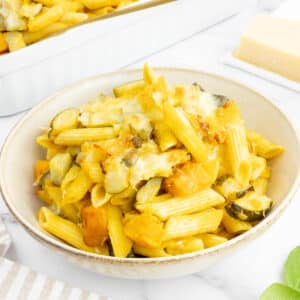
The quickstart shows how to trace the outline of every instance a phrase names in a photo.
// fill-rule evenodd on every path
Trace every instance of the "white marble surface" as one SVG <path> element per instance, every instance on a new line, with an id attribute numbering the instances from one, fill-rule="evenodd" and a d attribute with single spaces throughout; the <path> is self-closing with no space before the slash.
<path id="1" fill-rule="evenodd" d="M 227 257 L 205 271 L 200 273 L 176 279 L 150 281 L 114 279 L 88 272 L 68 263 L 64 258 L 43 247 L 29 236 L 20 226 L 13 222 L 6 209 L 0 201 L 0 212 L 3 216 L 13 239 L 13 245 L 8 252 L 7 257 L 50 275 L 51 276 L 78 286 L 106 295 L 115 300 L 134 300 L 147 299 L 151 300 L 212 299 L 221 300 L 225 299 L 244 300 L 257 299 L 265 287 L 271 283 L 280 280 L 282 267 L 288 253 L 292 248 L 300 243 L 300 237 L 297 230 L 300 226 L 300 202 L 298 193 L 294 198 L 291 204 L 280 219 L 264 234 L 235 254 Z M 211 71 L 236 79 L 254 88 L 270 97 L 288 116 L 299 129 L 300 125 L 299 113 L 300 109 L 300 95 L 296 93 L 250 75 L 223 65 L 219 62 L 222 56 L 236 41 L 243 27 L 252 15 L 263 10 L 271 10 L 279 1 L 272 1 L 264 0 L 257 3 L 258 1 L 247 2 L 247 8 L 237 16 L 218 25 L 206 31 L 193 36 L 164 50 L 142 59 L 128 64 L 128 68 L 140 66 L 146 61 L 155 66 L 181 66 Z M 0 143 L 2 143 L 9 130 L 22 115 L 18 115 L 13 117 L 0 119 Z M 120 68 L 121 64 L 113 69 Z M 137 57 L 141 57 L 140 52 Z"/>

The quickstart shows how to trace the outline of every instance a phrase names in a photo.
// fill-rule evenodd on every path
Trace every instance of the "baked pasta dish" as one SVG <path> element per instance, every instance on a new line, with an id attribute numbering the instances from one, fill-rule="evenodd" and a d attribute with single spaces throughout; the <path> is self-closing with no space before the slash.
<path id="1" fill-rule="evenodd" d="M 57 113 L 36 140 L 45 151 L 44 157 L 37 161 L 34 167 L 36 194 L 44 202 L 38 213 L 39 224 L 44 230 L 72 246 L 85 251 L 119 257 L 164 257 L 197 251 L 216 246 L 250 229 L 267 216 L 272 206 L 272 200 L 267 194 L 267 187 L 271 172 L 268 162 L 282 153 L 284 149 L 258 133 L 246 128 L 237 103 L 233 99 L 207 92 L 198 83 L 169 85 L 164 78 L 145 65 L 142 80 L 128 83 L 114 88 L 114 96 L 100 94 L 78 108 L 73 107 Z"/>

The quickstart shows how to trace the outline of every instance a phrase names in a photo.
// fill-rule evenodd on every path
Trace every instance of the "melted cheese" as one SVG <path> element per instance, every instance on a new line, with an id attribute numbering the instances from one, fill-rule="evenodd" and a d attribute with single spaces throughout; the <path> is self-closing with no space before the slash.
<path id="1" fill-rule="evenodd" d="M 190 99 L 192 98 L 187 98 L 183 100 L 183 107 L 184 109 L 187 113 L 199 115 L 205 118 L 212 114 L 217 107 L 216 101 L 214 95 L 204 92 L 200 92 L 198 97 L 196 98 Z"/>

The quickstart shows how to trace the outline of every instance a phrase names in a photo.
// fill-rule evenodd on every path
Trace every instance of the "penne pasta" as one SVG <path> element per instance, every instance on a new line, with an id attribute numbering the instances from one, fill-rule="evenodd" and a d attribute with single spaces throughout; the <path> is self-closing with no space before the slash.
<path id="1" fill-rule="evenodd" d="M 151 213 L 157 216 L 162 220 L 165 220 L 173 216 L 187 214 L 197 212 L 218 205 L 222 204 L 226 201 L 221 195 L 211 189 L 207 189 L 184 198 L 173 198 L 159 202 L 150 203 L 142 204 L 136 204 L 136 208 L 141 211 Z"/>
<path id="2" fill-rule="evenodd" d="M 149 202 L 157 195 L 161 187 L 162 179 L 163 178 L 157 177 L 156 178 L 150 179 L 143 187 L 139 189 L 136 195 L 136 200 L 138 204 L 141 204 Z"/>
<path id="3" fill-rule="evenodd" d="M 227 238 L 220 235 L 214 234 L 200 234 L 202 235 L 198 235 L 198 236 L 203 242 L 205 248 L 208 248 L 216 246 L 221 244 L 227 241 L 228 240 Z"/>
<path id="4" fill-rule="evenodd" d="M 56 22 L 49 25 L 41 30 L 33 32 L 29 32 L 27 31 L 23 33 L 23 37 L 26 44 L 27 45 L 31 44 L 46 37 L 56 33 L 60 31 L 64 30 L 69 27 L 69 25 L 65 23 L 60 22 Z"/>
<path id="5" fill-rule="evenodd" d="M 262 157 L 266 159 L 271 159 L 281 154 L 284 150 L 281 146 L 278 145 L 273 143 L 265 138 L 254 131 L 250 130 L 247 130 L 247 138 L 255 154 Z"/>
<path id="6" fill-rule="evenodd" d="M 254 186 L 254 191 L 257 193 L 261 195 L 265 195 L 267 193 L 268 183 L 268 179 L 266 178 L 258 178 L 252 182 L 253 188 Z"/>
<path id="7" fill-rule="evenodd" d="M 107 205 L 108 228 L 109 235 L 113 250 L 115 256 L 118 257 L 128 257 L 126 256 L 130 253 L 132 246 L 132 242 L 125 234 L 122 222 L 122 214 L 121 209 L 117 207 L 110 204 Z"/>
<path id="8" fill-rule="evenodd" d="M 60 5 L 56 5 L 52 7 L 43 12 L 36 17 L 28 21 L 28 31 L 31 32 L 35 32 L 39 31 L 43 29 L 49 25 L 58 21 L 63 17 L 64 11 L 63 7 Z"/>
<path id="9" fill-rule="evenodd" d="M 80 164 L 81 167 L 89 177 L 92 181 L 93 183 L 97 183 L 97 184 L 101 183 L 103 186 L 104 182 L 104 175 L 99 162 L 93 161 L 83 160 Z"/>
<path id="10" fill-rule="evenodd" d="M 254 180 L 261 176 L 265 172 L 267 172 L 267 164 L 266 159 L 263 158 L 258 156 L 252 155 L 250 156 L 251 170 L 251 175 L 250 180 Z"/>
<path id="11" fill-rule="evenodd" d="M 72 129 L 64 131 L 61 133 L 55 138 L 54 143 L 58 145 L 79 145 L 87 141 L 96 141 L 105 139 L 109 139 L 115 137 L 115 133 L 112 127 L 106 127 L 104 128 L 84 128 Z"/>
<path id="12" fill-rule="evenodd" d="M 222 222 L 227 232 L 230 233 L 238 234 L 239 233 L 244 232 L 252 228 L 252 226 L 249 222 L 241 221 L 237 219 L 232 217 L 226 212 L 224 212 Z"/>
<path id="13" fill-rule="evenodd" d="M 84 13 L 76 12 L 68 12 L 64 14 L 60 20 L 60 22 L 65 23 L 69 25 L 73 25 L 84 22 L 85 21 L 88 19 L 88 14 Z"/>
<path id="14" fill-rule="evenodd" d="M 165 257 L 169 256 L 169 255 L 163 248 L 151 249 L 139 246 L 140 245 L 134 245 L 133 248 L 134 253 L 135 253 L 142 256 L 149 257 Z"/>
<path id="15" fill-rule="evenodd" d="M 157 75 L 149 66 L 145 64 L 143 80 L 126 83 L 114 89 L 115 97 L 100 94 L 79 108 L 68 108 L 58 113 L 48 124 L 36 141 L 46 152 L 45 159 L 37 160 L 34 169 L 35 194 L 51 209 L 41 208 L 39 218 L 41 226 L 50 233 L 79 249 L 123 258 L 140 257 L 164 257 L 197 251 L 216 246 L 250 229 L 267 216 L 272 207 L 272 199 L 267 196 L 267 186 L 271 174 L 267 158 L 279 154 L 282 148 L 245 129 L 239 108 L 235 102 L 222 95 L 214 95 L 204 91 L 197 85 L 183 85 L 169 86 L 164 77 Z M 83 4 L 75 0 L 40 0 L 54 2 L 49 8 L 61 5 L 64 11 L 63 17 L 58 21 L 73 22 L 82 11 Z M 100 5 L 101 0 L 88 0 L 95 5 Z M 85 7 L 84 14 L 96 12 Z M 43 8 L 41 14 L 46 13 L 48 9 Z M 96 10 L 105 10 L 109 5 Z M 39 31 L 25 34 L 39 34 Z"/>
<path id="16" fill-rule="evenodd" d="M 39 212 L 39 223 L 43 229 L 71 245 L 81 250 L 92 252 L 100 254 L 108 255 L 108 251 L 107 248 L 90 247 L 85 244 L 83 240 L 82 230 L 75 224 L 56 215 L 49 209 L 45 207 L 42 207 Z"/>
<path id="17" fill-rule="evenodd" d="M 96 127 L 109 126 L 113 125 L 122 121 L 123 117 L 122 109 L 116 109 L 112 110 L 105 110 L 92 113 L 93 112 L 83 112 L 79 118 L 79 120 L 84 127 Z"/>
<path id="18" fill-rule="evenodd" d="M 165 124 L 161 123 L 156 123 L 154 131 L 155 137 L 159 146 L 161 150 L 161 151 L 165 151 L 176 146 L 177 144 L 177 140 L 173 133 L 172 132 Z"/>
<path id="19" fill-rule="evenodd" d="M 189 121 L 186 117 L 183 110 L 180 108 L 175 108 L 166 101 L 163 106 L 163 111 L 165 119 L 165 122 L 170 129 L 180 142 L 184 144 L 188 151 L 190 151 L 193 156 L 197 162 L 205 162 L 208 156 L 208 150 L 204 144 L 200 135 L 196 133 L 196 132 L 191 125 Z"/>
<path id="20" fill-rule="evenodd" d="M 231 166 L 232 173 L 238 182 L 243 185 L 247 185 L 250 179 L 252 170 L 251 169 L 250 157 L 248 147 L 245 130 L 244 126 L 238 123 L 228 125 L 226 133 L 226 142 L 228 155 Z"/>
<path id="21" fill-rule="evenodd" d="M 165 228 L 165 235 L 164 239 L 167 240 L 184 237 L 195 235 L 203 233 L 215 232 L 220 224 L 222 220 L 223 215 L 223 211 L 218 209 L 212 208 L 196 214 L 175 216 L 170 218 L 166 223 Z"/>
<path id="22" fill-rule="evenodd" d="M 18 32 L 6 32 L 3 34 L 9 51 L 12 52 L 20 49 L 25 47 L 26 46 L 22 33 Z"/>
<path id="23" fill-rule="evenodd" d="M 63 191 L 62 189 L 62 205 L 71 204 L 69 203 L 74 203 L 80 200 L 84 197 L 91 187 L 92 186 L 92 182 L 91 180 L 86 174 L 83 170 L 80 170 L 78 174 L 74 180 L 69 184 L 67 186 Z"/>
<path id="24" fill-rule="evenodd" d="M 199 251 L 204 249 L 204 244 L 201 238 L 195 237 L 190 237 L 186 238 L 173 240 L 170 240 L 164 243 L 164 249 L 165 247 L 167 253 L 171 255 L 176 255 L 188 253 L 196 251 Z"/>
<path id="25" fill-rule="evenodd" d="M 82 3 L 88 8 L 92 10 L 101 8 L 106 7 L 118 6 L 120 4 L 121 0 L 82 0 Z"/>

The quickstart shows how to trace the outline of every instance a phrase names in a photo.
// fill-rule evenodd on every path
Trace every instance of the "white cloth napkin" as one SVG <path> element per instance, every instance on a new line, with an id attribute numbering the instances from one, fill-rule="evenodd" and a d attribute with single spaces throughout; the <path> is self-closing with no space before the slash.
<path id="1" fill-rule="evenodd" d="M 0 300 L 43 300 L 53 300 L 109 300 L 109 298 L 105 296 L 101 296 L 91 292 L 74 287 L 69 286 L 67 283 L 46 277 L 46 275 L 36 272 L 25 266 L 14 262 L 3 257 L 7 251 L 11 243 L 11 238 L 2 220 L 0 218 Z"/>

